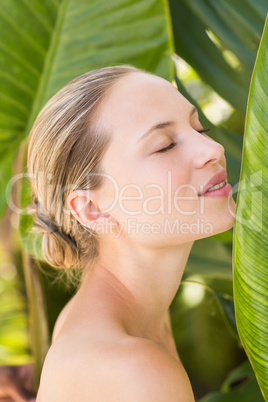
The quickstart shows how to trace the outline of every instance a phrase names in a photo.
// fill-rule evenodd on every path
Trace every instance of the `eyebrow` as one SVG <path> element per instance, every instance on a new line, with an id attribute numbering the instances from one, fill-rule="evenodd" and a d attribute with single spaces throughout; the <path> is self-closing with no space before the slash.
<path id="1" fill-rule="evenodd" d="M 167 122 L 162 122 L 158 123 L 149 129 L 146 133 L 141 136 L 137 142 L 141 141 L 143 139 L 153 132 L 153 131 L 162 129 L 168 127 L 169 127 L 175 124 L 174 122 L 170 121 L 165 121 Z M 196 107 L 192 107 L 189 114 L 190 118 L 194 113 L 198 112 L 197 111 Z"/>

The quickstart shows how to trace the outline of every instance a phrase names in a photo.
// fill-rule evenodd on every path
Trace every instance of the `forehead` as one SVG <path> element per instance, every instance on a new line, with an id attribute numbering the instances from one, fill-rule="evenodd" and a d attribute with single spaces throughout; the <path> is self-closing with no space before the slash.
<path id="1" fill-rule="evenodd" d="M 114 137 L 129 133 L 133 138 L 134 132 L 138 134 L 144 130 L 148 130 L 152 124 L 155 124 L 166 119 L 174 118 L 174 112 L 183 113 L 185 108 L 190 104 L 171 83 L 159 77 L 150 74 L 139 72 L 134 72 L 120 79 L 110 90 L 103 100 L 100 106 L 98 117 L 99 122 L 106 132 L 110 132 Z"/>

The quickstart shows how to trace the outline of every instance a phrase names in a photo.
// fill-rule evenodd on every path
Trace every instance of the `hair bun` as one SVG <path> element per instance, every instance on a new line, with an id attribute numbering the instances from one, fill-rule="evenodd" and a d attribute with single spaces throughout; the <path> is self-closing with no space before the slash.
<path id="1" fill-rule="evenodd" d="M 34 198 L 33 199 L 33 203 L 27 206 L 27 211 L 28 209 L 29 214 L 34 215 L 34 225 L 33 230 L 38 231 L 42 233 L 54 233 L 60 230 L 57 224 L 45 214 L 44 210 L 41 204 L 36 197 Z"/>
<path id="2" fill-rule="evenodd" d="M 79 268 L 79 247 L 74 238 L 69 234 L 63 232 L 54 220 L 50 218 L 46 215 L 42 206 L 38 199 L 34 197 L 33 203 L 27 206 L 27 209 L 30 214 L 34 215 L 34 222 L 32 230 L 43 234 L 42 248 L 42 252 L 45 259 L 51 266 L 58 268 Z"/>

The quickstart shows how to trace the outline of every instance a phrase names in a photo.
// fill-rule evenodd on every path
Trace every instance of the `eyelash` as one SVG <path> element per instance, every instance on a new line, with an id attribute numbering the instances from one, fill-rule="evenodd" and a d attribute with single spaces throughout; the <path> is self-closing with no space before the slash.
<path id="1" fill-rule="evenodd" d="M 171 149 L 175 147 L 174 146 L 178 143 L 177 142 L 173 142 L 168 146 L 155 152 L 156 153 L 162 153 L 166 152 Z M 205 129 L 204 129 L 197 131 L 202 134 L 207 132 L 211 129 L 209 128 Z"/>

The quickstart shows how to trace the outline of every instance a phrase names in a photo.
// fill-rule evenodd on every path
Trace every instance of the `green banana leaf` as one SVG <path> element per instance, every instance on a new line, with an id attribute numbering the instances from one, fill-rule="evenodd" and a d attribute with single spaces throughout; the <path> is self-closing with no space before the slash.
<path id="1" fill-rule="evenodd" d="M 176 53 L 191 65 L 205 82 L 212 86 L 215 91 L 238 110 L 245 114 L 248 89 L 261 34 L 268 8 L 266 0 L 241 0 L 237 1 L 229 0 L 169 0 L 172 20 Z M 228 57 L 236 60 L 235 65 Z M 215 37 L 212 41 L 210 33 Z"/>
<path id="2" fill-rule="evenodd" d="M 248 102 L 244 141 L 242 164 L 235 221 L 233 258 L 234 278 L 234 295 L 235 309 L 238 331 L 243 345 L 254 370 L 265 400 L 268 400 L 268 218 L 268 116 L 267 112 L 268 98 L 268 77 L 267 73 L 268 59 L 268 23 L 267 18 L 252 78 Z"/>

